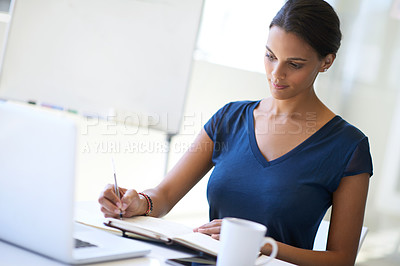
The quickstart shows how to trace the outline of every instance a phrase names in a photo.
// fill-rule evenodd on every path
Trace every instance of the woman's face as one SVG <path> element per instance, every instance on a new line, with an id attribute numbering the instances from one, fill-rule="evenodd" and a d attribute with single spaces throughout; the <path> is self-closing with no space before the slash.
<path id="1" fill-rule="evenodd" d="M 330 66 L 332 62 L 328 64 L 329 56 L 323 60 L 319 59 L 316 51 L 309 45 L 295 34 L 289 33 L 277 26 L 273 26 L 270 30 L 266 48 L 266 54 L 264 60 L 266 73 L 272 96 L 277 99 L 283 100 L 307 94 L 313 90 L 313 84 L 319 72 L 323 71 Z"/>

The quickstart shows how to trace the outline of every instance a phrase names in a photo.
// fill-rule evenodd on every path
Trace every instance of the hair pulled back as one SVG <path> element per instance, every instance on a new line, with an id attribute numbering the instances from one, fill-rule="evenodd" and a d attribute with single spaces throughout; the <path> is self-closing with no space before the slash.
<path id="1" fill-rule="evenodd" d="M 322 0 L 288 0 L 272 20 L 270 27 L 277 26 L 283 29 L 287 32 L 294 33 L 308 43 L 312 47 L 314 48 L 321 59 L 330 54 L 336 54 L 340 46 L 342 35 L 340 29 L 340 20 L 331 5 Z"/>

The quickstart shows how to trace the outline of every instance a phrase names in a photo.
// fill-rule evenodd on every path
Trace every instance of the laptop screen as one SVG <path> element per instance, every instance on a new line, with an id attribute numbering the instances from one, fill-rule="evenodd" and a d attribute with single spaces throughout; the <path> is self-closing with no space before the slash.
<path id="1" fill-rule="evenodd" d="M 0 220 L 0 239 L 42 253 L 62 258 L 71 256 L 73 224 L 73 211 L 76 144 L 76 128 L 74 120 L 62 112 L 45 109 L 28 105 L 10 102 L 0 102 L 0 202 L 0 212 L 3 216 Z"/>

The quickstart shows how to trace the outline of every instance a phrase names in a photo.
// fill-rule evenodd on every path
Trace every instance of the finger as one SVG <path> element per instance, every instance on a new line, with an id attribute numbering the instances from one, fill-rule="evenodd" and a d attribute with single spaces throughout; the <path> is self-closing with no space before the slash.
<path id="1" fill-rule="evenodd" d="M 220 234 L 212 234 L 211 236 L 213 239 L 220 240 Z"/>
<path id="2" fill-rule="evenodd" d="M 127 190 L 128 189 L 124 188 L 119 187 L 120 197 L 122 198 L 125 194 Z"/>
<path id="3" fill-rule="evenodd" d="M 121 193 L 118 198 L 118 196 L 115 190 L 114 186 L 112 186 L 105 190 L 104 196 L 108 199 L 108 200 L 112 202 L 119 208 L 121 208 Z"/>
<path id="4" fill-rule="evenodd" d="M 207 229 L 202 228 L 198 229 L 198 232 L 201 233 L 209 235 L 218 234 L 219 234 L 221 230 L 220 231 L 221 227 L 219 226 L 215 226 L 217 227 L 205 228 Z"/>
<path id="5" fill-rule="evenodd" d="M 220 219 L 216 219 L 199 227 L 198 229 L 204 229 L 211 228 L 217 226 L 221 226 L 222 222 L 222 220 Z"/>
<path id="6" fill-rule="evenodd" d="M 119 214 L 117 214 L 114 212 L 110 211 L 104 207 L 102 206 L 100 209 L 101 211 L 104 215 L 104 217 L 113 217 L 115 218 L 119 216 Z"/>
<path id="7" fill-rule="evenodd" d="M 212 236 L 213 235 L 219 235 L 221 230 L 222 220 L 220 219 L 216 219 L 212 221 L 211 222 L 201 226 L 199 228 L 195 229 L 195 232 L 197 232 L 205 234 Z M 214 238 L 219 239 L 219 236 L 214 236 Z"/>
<path id="8" fill-rule="evenodd" d="M 121 205 L 121 210 L 125 211 L 136 199 L 136 202 L 139 198 L 137 191 L 133 189 L 128 189 L 130 190 L 126 190 L 123 197 L 121 199 L 122 207 Z M 135 207 L 137 206 L 133 206 L 131 207 Z"/>
<path id="9" fill-rule="evenodd" d="M 98 199 L 98 201 L 103 208 L 104 208 L 104 212 L 109 213 L 117 213 L 116 209 L 117 210 L 119 210 L 119 207 L 116 205 L 121 205 L 119 204 L 119 200 L 118 198 L 113 191 L 112 186 L 113 185 L 107 185 L 100 195 Z"/>
<path id="10" fill-rule="evenodd" d="M 213 221 L 202 225 L 198 227 L 193 229 L 194 232 L 199 232 L 199 230 L 203 229 L 207 229 L 213 227 L 214 227 L 215 223 L 217 223 L 218 220 L 213 220 Z"/>
<path id="11" fill-rule="evenodd" d="M 120 200 L 117 196 L 115 192 L 115 190 L 114 185 L 110 184 L 108 184 L 104 189 L 100 195 L 101 196 L 106 198 L 110 201 L 116 203 L 120 201 Z"/>
<path id="12" fill-rule="evenodd" d="M 114 214 L 119 214 L 120 212 L 120 208 L 119 208 L 113 203 L 108 200 L 109 199 L 103 198 L 99 198 L 99 202 L 101 206 L 101 210 L 103 213 Z"/>

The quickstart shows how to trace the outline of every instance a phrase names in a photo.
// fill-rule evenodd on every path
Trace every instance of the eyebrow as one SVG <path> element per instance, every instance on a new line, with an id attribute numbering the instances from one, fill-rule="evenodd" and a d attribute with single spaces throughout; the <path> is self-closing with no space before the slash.
<path id="1" fill-rule="evenodd" d="M 304 62 L 308 61 L 307 59 L 296 57 L 290 57 L 292 58 L 287 58 L 288 61 L 304 61 Z M 266 49 L 273 54 L 275 53 L 266 45 Z"/>

